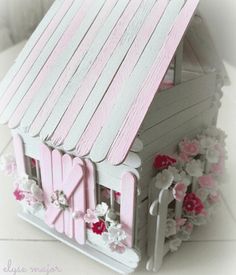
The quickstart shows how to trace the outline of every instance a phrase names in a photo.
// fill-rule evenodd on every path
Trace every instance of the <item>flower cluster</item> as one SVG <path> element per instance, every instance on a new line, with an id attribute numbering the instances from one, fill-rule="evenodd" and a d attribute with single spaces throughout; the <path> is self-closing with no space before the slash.
<path id="1" fill-rule="evenodd" d="M 27 175 L 25 175 L 15 181 L 15 189 L 13 193 L 14 196 L 17 201 L 21 202 L 25 210 L 26 211 L 31 213 L 34 214 L 40 210 L 44 208 L 43 201 L 44 201 L 42 188 L 40 188 L 34 180 L 30 179 L 29 179 Z"/>
<path id="2" fill-rule="evenodd" d="M 56 207 L 62 210 L 64 210 L 68 208 L 69 206 L 68 200 L 67 200 L 66 196 L 63 191 L 55 190 L 57 191 L 54 191 L 51 197 L 51 203 Z"/>
<path id="3" fill-rule="evenodd" d="M 124 253 L 126 248 L 124 242 L 127 237 L 125 231 L 122 227 L 122 225 L 118 223 L 117 214 L 113 209 L 109 209 L 108 205 L 103 202 L 100 204 L 98 204 L 94 210 L 88 209 L 84 215 L 81 213 L 73 214 L 74 218 L 83 218 L 86 223 L 91 224 L 91 228 L 94 233 L 102 236 L 102 238 L 108 247 L 114 252 L 120 253 Z"/>
<path id="4" fill-rule="evenodd" d="M 226 136 L 224 132 L 214 127 L 210 127 L 204 131 L 194 139 L 184 138 L 179 144 L 177 153 L 173 156 L 157 155 L 154 161 L 154 166 L 157 170 L 157 174 L 153 179 L 153 184 L 159 189 L 167 189 L 171 191 L 176 202 L 182 204 L 182 216 L 176 219 L 175 210 L 170 208 L 168 213 L 165 236 L 168 241 L 170 250 L 175 251 L 178 249 L 182 242 L 188 240 L 193 230 L 194 225 L 201 225 L 207 222 L 215 207 L 220 202 L 220 194 L 218 185 L 224 172 L 226 155 L 225 146 L 225 140 Z"/>

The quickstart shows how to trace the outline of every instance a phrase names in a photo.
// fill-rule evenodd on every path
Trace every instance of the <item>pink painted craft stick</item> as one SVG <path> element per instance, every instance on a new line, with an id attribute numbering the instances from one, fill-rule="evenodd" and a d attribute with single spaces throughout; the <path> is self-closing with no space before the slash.
<path id="1" fill-rule="evenodd" d="M 67 236 L 71 238 L 73 237 L 74 228 L 72 216 L 70 211 L 68 210 L 64 212 L 64 231 Z M 64 182 L 65 180 L 68 176 L 72 168 L 73 164 L 73 162 L 71 156 L 67 154 L 66 154 L 62 156 L 63 174 L 63 190 L 66 183 Z M 72 200 L 69 200 L 69 208 L 71 208 L 72 202 Z"/>
<path id="2" fill-rule="evenodd" d="M 74 122 L 78 114 L 86 101 L 104 68 L 110 58 L 118 43 L 122 37 L 130 21 L 133 17 L 139 6 L 142 0 L 131 0 L 128 5 L 125 11 L 122 15 L 107 41 L 83 82 L 65 113 L 62 119 L 56 129 L 52 137 L 52 140 L 60 140 L 63 142 Z"/>
<path id="3" fill-rule="evenodd" d="M 25 157 L 24 146 L 21 136 L 17 134 L 13 134 L 13 142 L 15 155 L 17 168 L 17 172 L 19 177 L 20 177 L 26 174 Z"/>
<path id="4" fill-rule="evenodd" d="M 63 190 L 63 180 L 62 175 L 63 177 L 62 164 L 62 156 L 59 150 L 53 150 L 52 153 L 52 161 L 53 183 L 53 187 L 54 191 L 59 190 Z M 64 218 L 62 214 L 59 220 L 58 218 L 57 221 L 55 223 L 55 228 L 59 233 L 63 233 L 64 231 Z"/>
<path id="5" fill-rule="evenodd" d="M 69 173 L 68 178 L 67 176 L 65 180 L 63 180 L 63 184 L 64 188 L 63 190 L 68 200 L 70 199 L 73 194 L 80 184 L 83 178 L 83 170 L 81 166 L 76 164 L 73 167 Z M 59 217 L 62 212 L 62 210 L 56 207 L 52 204 L 48 207 L 48 208 L 46 212 L 45 219 L 46 223 L 50 225 L 53 225 Z"/>
<path id="6" fill-rule="evenodd" d="M 95 209 L 96 205 L 97 205 L 96 194 L 96 184 L 95 169 L 93 164 L 89 159 L 85 159 L 86 169 L 86 180 L 87 186 L 86 190 L 87 194 L 87 209 Z"/>
<path id="7" fill-rule="evenodd" d="M 104 23 L 113 8 L 118 0 L 111 0 L 106 2 L 101 11 L 98 15 L 94 22 L 89 31 L 78 48 L 73 57 L 68 64 L 49 96 L 44 103 L 42 108 L 33 122 L 30 128 L 30 133 L 34 136 L 38 134 L 42 128 L 48 117 L 52 111 L 58 99 L 66 87 L 79 65 L 97 34 L 100 28 Z"/>
<path id="8" fill-rule="evenodd" d="M 86 175 L 84 172 L 84 176 L 79 186 L 75 192 L 73 196 L 73 212 L 82 214 L 82 216 L 75 219 L 74 220 L 74 237 L 76 241 L 80 244 L 85 244 L 86 238 L 86 224 L 83 218 L 83 215 L 86 211 L 86 189 L 85 191 L 86 185 Z M 81 159 L 77 157 L 73 159 L 73 164 L 77 164 L 83 166 L 83 167 L 85 171 L 84 163 Z"/>
<path id="9" fill-rule="evenodd" d="M 90 151 L 108 116 L 112 109 L 116 99 L 121 89 L 123 84 L 129 77 L 134 68 L 137 63 L 142 52 L 148 42 L 158 23 L 170 0 L 159 0 L 154 6 L 150 14 L 143 25 L 138 34 L 126 57 L 107 92 L 100 105 L 94 114 L 88 126 L 77 145 L 76 149 L 79 155 L 83 156 L 87 155 Z"/>
<path id="10" fill-rule="evenodd" d="M 120 222 L 125 231 L 126 231 L 127 237 L 125 241 L 126 245 L 131 248 L 133 246 L 134 234 L 134 221 L 135 211 L 136 189 L 136 182 L 137 182 L 136 178 L 132 173 L 128 172 L 129 173 L 124 174 L 122 178 L 121 189 L 121 194 L 120 215 Z"/>
<path id="11" fill-rule="evenodd" d="M 41 171 L 42 187 L 44 194 L 44 202 L 47 209 L 50 205 L 50 198 L 53 192 L 53 188 L 52 169 L 52 160 L 51 151 L 46 145 L 42 144 L 40 146 L 40 163 Z"/>
<path id="12" fill-rule="evenodd" d="M 134 103 L 129 112 L 116 140 L 115 141 L 109 153 L 108 158 L 112 164 L 116 165 L 122 162 L 125 158 L 137 134 L 141 124 L 155 95 L 157 90 L 160 85 L 168 67 L 175 52 L 180 42 L 197 6 L 200 0 L 190 0 L 192 1 L 187 1 L 185 5 L 182 9 L 176 20 L 174 25 L 168 36 L 160 53 L 156 59 L 151 69 L 149 74 L 143 84 Z"/>
<path id="13" fill-rule="evenodd" d="M 14 128 L 18 126 L 25 112 L 33 99 L 34 96 L 40 88 L 45 79 L 47 78 L 50 73 L 50 71 L 63 51 L 64 51 L 71 39 L 75 34 L 81 23 L 86 15 L 89 8 L 92 3 L 92 0 L 88 0 L 83 3 L 81 8 L 79 10 L 68 28 L 65 32 L 49 58 L 41 71 L 35 80 L 33 84 L 16 109 L 9 121 L 9 127 Z"/>
<path id="14" fill-rule="evenodd" d="M 2 97 L 0 103 L 0 115 L 4 109 L 8 104 L 13 96 L 17 91 L 17 90 L 35 62 L 42 51 L 42 50 L 47 43 L 53 33 L 54 32 L 64 16 L 67 12 L 71 6 L 74 1 L 75 0 L 69 0 L 67 1 L 63 1 L 63 4 L 56 15 L 54 16 L 52 20 L 49 24 L 45 31 L 39 39 L 35 46 L 32 50 L 28 57 L 23 64 L 20 70 L 11 83 Z"/>

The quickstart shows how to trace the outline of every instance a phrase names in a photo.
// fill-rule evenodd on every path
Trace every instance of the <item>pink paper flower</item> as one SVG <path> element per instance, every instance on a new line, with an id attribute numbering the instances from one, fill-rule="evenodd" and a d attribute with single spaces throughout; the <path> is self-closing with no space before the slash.
<path id="1" fill-rule="evenodd" d="M 190 161 L 190 160 L 189 156 L 185 153 L 184 152 L 180 152 L 179 155 L 179 161 L 183 163 L 185 163 L 189 161 Z"/>
<path id="2" fill-rule="evenodd" d="M 153 164 L 156 169 L 160 170 L 165 169 L 172 165 L 176 163 L 176 159 L 173 158 L 167 155 L 157 155 L 154 161 L 154 164 Z"/>
<path id="3" fill-rule="evenodd" d="M 186 224 L 187 219 L 185 218 L 176 218 L 176 228 L 178 232 L 182 226 Z"/>
<path id="4" fill-rule="evenodd" d="M 198 178 L 199 185 L 203 188 L 206 188 L 211 189 L 215 187 L 216 185 L 216 184 L 212 176 L 213 175 L 204 175 Z"/>
<path id="5" fill-rule="evenodd" d="M 179 182 L 174 186 L 173 191 L 173 195 L 176 200 L 181 202 L 181 200 L 182 202 L 186 194 L 187 188 L 187 187 L 183 182 Z"/>
<path id="6" fill-rule="evenodd" d="M 116 244 L 117 243 L 110 243 L 109 246 L 112 252 L 116 252 L 120 254 L 123 254 L 125 252 L 126 248 L 126 247 L 124 244 L 120 243 Z"/>
<path id="7" fill-rule="evenodd" d="M 184 140 L 179 143 L 180 152 L 183 153 L 188 156 L 195 156 L 199 154 L 200 150 L 200 146 L 199 141 L 195 140 L 190 140 L 186 138 Z"/>
<path id="8" fill-rule="evenodd" d="M 216 191 L 212 192 L 209 196 L 208 201 L 212 204 L 214 204 L 220 202 L 220 200 L 221 196 L 219 191 Z"/>
<path id="9" fill-rule="evenodd" d="M 183 204 L 183 208 L 186 212 L 194 214 L 201 214 L 204 210 L 204 206 L 200 198 L 194 193 L 189 193 L 185 196 Z"/>
<path id="10" fill-rule="evenodd" d="M 96 214 L 95 214 L 93 210 L 89 209 L 87 209 L 87 211 L 85 215 L 84 216 L 84 221 L 87 223 L 95 223 L 99 222 L 99 219 L 98 219 Z"/>
<path id="11" fill-rule="evenodd" d="M 189 222 L 188 222 L 184 225 L 183 229 L 184 231 L 190 234 L 192 233 L 193 229 L 193 224 Z"/>
<path id="12" fill-rule="evenodd" d="M 222 175 L 224 171 L 225 167 L 225 162 L 223 158 L 221 158 L 218 163 L 215 163 L 211 164 L 210 171 L 211 172 L 218 175 Z"/>
<path id="13" fill-rule="evenodd" d="M 18 201 L 22 201 L 25 197 L 24 193 L 21 191 L 21 190 L 17 189 L 13 192 L 13 196 L 14 195 L 16 200 Z"/>

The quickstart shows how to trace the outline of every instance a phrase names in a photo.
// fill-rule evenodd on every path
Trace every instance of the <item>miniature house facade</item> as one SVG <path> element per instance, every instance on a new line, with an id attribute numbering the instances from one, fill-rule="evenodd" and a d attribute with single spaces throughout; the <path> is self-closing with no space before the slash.
<path id="1" fill-rule="evenodd" d="M 166 189 L 163 193 L 152 185 L 152 179 L 155 174 L 153 163 L 156 154 L 174 154 L 178 143 L 184 136 L 193 137 L 201 132 L 203 128 L 215 125 L 220 102 L 221 91 L 226 75 L 222 64 L 217 56 L 203 21 L 196 11 L 198 0 L 123 0 L 66 0 L 56 0 L 51 8 L 30 39 L 5 78 L 0 85 L 0 122 L 9 126 L 12 130 L 19 181 L 19 186 L 24 189 L 23 195 L 19 189 L 17 195 L 23 206 L 21 217 L 49 234 L 120 273 L 131 273 L 144 261 L 148 270 L 157 271 L 160 267 L 164 256 L 169 250 L 164 235 L 168 206 L 173 200 Z"/>

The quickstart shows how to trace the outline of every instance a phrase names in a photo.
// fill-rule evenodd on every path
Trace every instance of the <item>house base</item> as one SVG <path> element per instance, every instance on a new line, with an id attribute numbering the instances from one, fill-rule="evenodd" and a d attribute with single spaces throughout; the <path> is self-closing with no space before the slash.
<path id="1" fill-rule="evenodd" d="M 58 233 L 54 229 L 50 229 L 44 222 L 32 215 L 21 212 L 19 212 L 17 216 L 38 228 L 49 235 L 62 242 L 67 245 L 83 254 L 113 270 L 121 274 L 128 274 L 134 272 L 135 269 L 123 264 L 104 254 L 94 248 L 93 245 L 88 242 L 84 245 L 79 245 L 78 243 L 62 234 Z"/>

